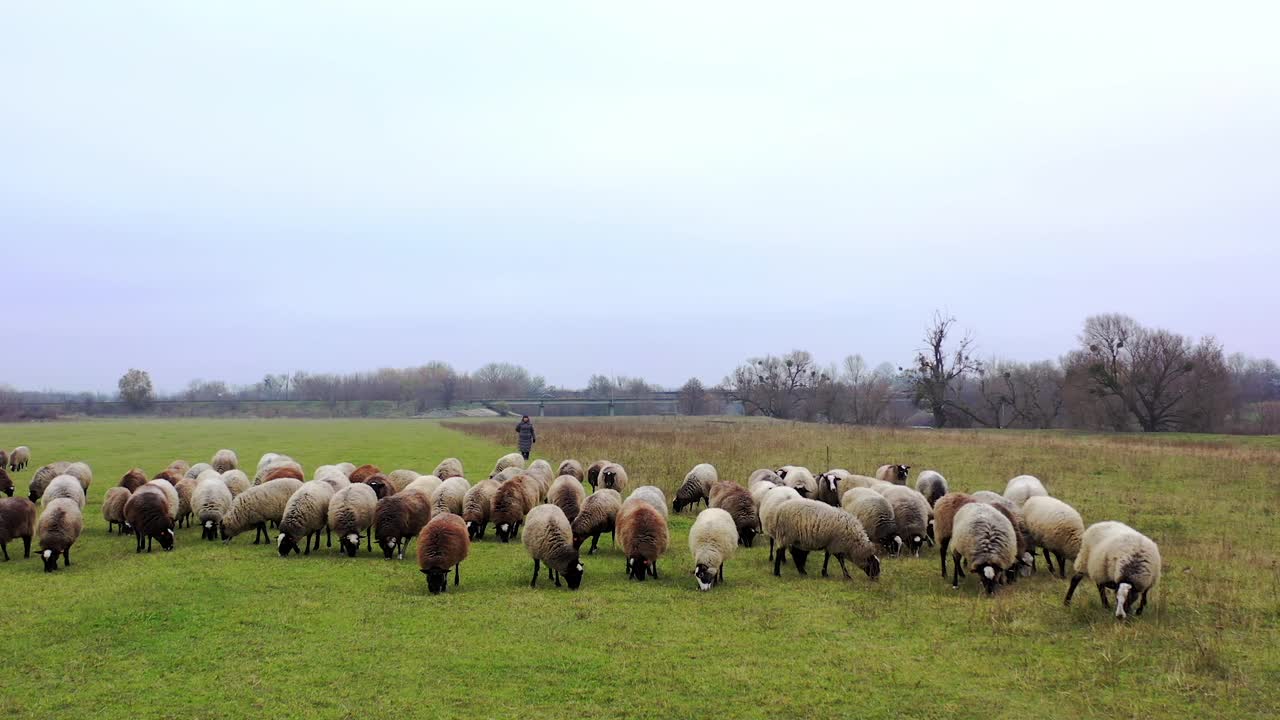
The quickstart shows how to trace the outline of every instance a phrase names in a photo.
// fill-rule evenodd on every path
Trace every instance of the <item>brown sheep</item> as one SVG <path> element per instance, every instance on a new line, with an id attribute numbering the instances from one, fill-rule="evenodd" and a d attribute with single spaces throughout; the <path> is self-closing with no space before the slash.
<path id="1" fill-rule="evenodd" d="M 608 460 L 598 460 L 590 465 L 586 472 L 586 479 L 594 491 L 599 486 L 599 474 L 602 469 L 612 462 Z"/>
<path id="2" fill-rule="evenodd" d="M 271 470 L 263 477 L 262 485 L 273 480 L 283 478 L 292 478 L 305 482 L 306 480 L 303 473 L 295 467 L 289 465 L 285 465 Z"/>
<path id="3" fill-rule="evenodd" d="M 548 502 L 561 508 L 569 522 L 576 518 L 586 500 L 586 496 L 581 484 L 581 480 L 571 475 L 561 475 L 552 484 L 548 492 Z"/>
<path id="4" fill-rule="evenodd" d="M 557 472 L 557 477 L 565 475 L 569 475 L 575 478 L 580 482 L 584 481 L 585 475 L 581 463 L 573 459 L 566 459 L 560 463 Z"/>
<path id="5" fill-rule="evenodd" d="M 357 468 L 350 474 L 349 479 L 351 483 L 366 483 L 370 477 L 383 473 L 378 467 L 370 464 L 366 464 Z"/>
<path id="6" fill-rule="evenodd" d="M 658 579 L 657 560 L 666 551 L 669 541 L 669 531 L 666 518 L 643 499 L 633 498 L 624 503 L 617 516 L 616 536 L 626 558 L 626 570 L 629 578 L 644 581 L 648 575 Z"/>
<path id="7" fill-rule="evenodd" d="M 433 519 L 424 526 L 418 536 L 417 556 L 420 570 L 426 577 L 429 591 L 433 594 L 447 591 L 449 569 L 454 568 L 454 586 L 458 586 L 460 565 L 469 554 L 470 541 L 464 522 L 460 516 L 450 513 L 446 513 Z"/>
<path id="8" fill-rule="evenodd" d="M 376 497 L 380 499 L 393 495 L 397 492 L 395 487 L 383 473 L 376 473 L 365 478 L 364 483 L 374 490 Z"/>
<path id="9" fill-rule="evenodd" d="M 10 559 L 7 550 L 7 544 L 11 539 L 22 538 L 24 546 L 24 558 L 30 558 L 30 547 L 36 523 L 36 505 L 27 498 L 7 498 L 0 500 L 0 549 L 6 562 Z"/>
<path id="10" fill-rule="evenodd" d="M 141 468 L 133 468 L 121 477 L 118 486 L 127 489 L 131 494 L 148 481 L 145 473 Z"/>
<path id="11" fill-rule="evenodd" d="M 501 542 L 506 543 L 516 536 L 528 512 L 539 503 L 539 483 L 534 477 L 521 474 L 499 486 L 493 497 L 490 519 L 494 525 L 496 534 Z"/>
<path id="12" fill-rule="evenodd" d="M 153 539 L 158 540 L 165 551 L 173 550 L 174 543 L 174 524 L 165 495 L 157 489 L 144 487 L 130 497 L 125 507 L 126 522 L 133 528 L 136 540 L 136 552 L 141 553 L 144 547 L 150 552 Z"/>
<path id="13" fill-rule="evenodd" d="M 748 548 L 752 547 L 753 539 L 758 531 L 759 521 L 754 501 L 749 491 L 733 481 L 718 481 L 711 486 L 709 507 L 724 509 L 732 516 L 738 533 L 739 543 Z"/>
<path id="14" fill-rule="evenodd" d="M 940 549 L 941 567 L 941 574 L 944 580 L 947 576 L 947 554 L 951 539 L 955 514 L 962 506 L 978 501 L 971 495 L 959 492 L 951 492 L 938 499 L 934 506 L 934 527 L 937 543 Z"/>
<path id="15" fill-rule="evenodd" d="M 107 521 L 109 534 L 113 532 L 113 526 L 119 526 L 120 534 L 124 534 L 128 528 L 125 521 L 124 508 L 132 494 L 128 488 L 116 486 L 107 490 L 102 501 L 102 510 L 103 518 Z"/>
<path id="16" fill-rule="evenodd" d="M 574 547 L 580 547 L 587 537 L 592 537 L 592 545 L 587 554 L 592 554 L 596 551 L 600 536 L 605 532 L 610 532 L 616 545 L 615 527 L 617 514 L 621 506 L 622 500 L 621 495 L 614 490 L 602 489 L 591 494 L 583 505 L 580 512 L 571 524 Z"/>
<path id="17" fill-rule="evenodd" d="M 483 538 L 490 519 L 493 498 L 500 484 L 497 480 L 489 479 L 480 482 L 470 488 L 464 496 L 462 517 L 468 529 L 469 536 L 474 540 Z"/>
<path id="18" fill-rule="evenodd" d="M 385 497 L 379 500 L 375 510 L 374 525 L 377 541 L 384 553 L 386 560 L 396 556 L 402 560 L 407 542 L 418 535 L 431 518 L 431 501 L 424 493 L 413 491 Z"/>
<path id="19" fill-rule="evenodd" d="M 14 495 L 16 488 L 11 477 L 5 469 L 2 462 L 0 462 L 0 492 L 3 492 L 6 496 L 11 497 Z"/>

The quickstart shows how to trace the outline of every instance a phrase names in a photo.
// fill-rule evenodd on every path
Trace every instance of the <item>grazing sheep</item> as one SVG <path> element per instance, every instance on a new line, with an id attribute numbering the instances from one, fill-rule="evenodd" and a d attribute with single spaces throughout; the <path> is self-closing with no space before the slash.
<path id="1" fill-rule="evenodd" d="M 44 510 L 39 519 L 37 529 L 45 572 L 51 572 L 57 569 L 57 560 L 59 555 L 63 557 L 64 567 L 70 567 L 69 550 L 78 538 L 83 529 L 83 517 L 80 506 L 69 498 L 59 498 L 46 502 Z"/>
<path id="2" fill-rule="evenodd" d="M 173 520 L 165 494 L 156 484 L 148 483 L 132 494 L 125 506 L 125 520 L 133 529 L 136 541 L 136 552 L 141 553 L 144 547 L 150 552 L 153 539 L 159 541 L 163 550 L 168 551 L 173 549 L 175 538 Z"/>
<path id="3" fill-rule="evenodd" d="M 1034 554 L 1036 547 L 1042 548 L 1049 573 L 1053 574 L 1053 563 L 1049 553 L 1056 555 L 1060 577 L 1065 578 L 1066 559 L 1073 560 L 1078 554 L 1084 531 L 1081 515 L 1069 505 L 1055 498 L 1044 496 L 1035 496 L 1027 499 L 1022 508 L 1022 519 L 1032 543 L 1030 552 Z"/>
<path id="4" fill-rule="evenodd" d="M 747 483 L 748 487 L 753 484 L 759 481 L 768 481 L 776 485 L 783 485 L 782 479 L 775 470 L 768 468 L 761 468 L 752 472 L 749 477 Z"/>
<path id="5" fill-rule="evenodd" d="M 373 489 L 364 483 L 353 483 L 348 487 L 334 494 L 330 502 L 328 513 L 328 523 L 330 528 L 340 536 L 340 549 L 350 557 L 355 557 L 358 551 L 361 534 L 367 534 L 367 549 L 372 552 L 372 527 L 378 499 Z M 419 552 L 421 557 L 421 546 Z"/>
<path id="6" fill-rule="evenodd" d="M 777 508 L 784 502 L 788 500 L 802 498 L 794 488 L 783 485 L 775 488 L 764 494 L 760 503 L 758 513 L 761 523 L 761 529 L 764 534 L 770 537 L 770 548 L 769 559 L 773 561 L 775 554 L 775 538 L 773 526 Z"/>
<path id="7" fill-rule="evenodd" d="M 1149 591 L 1159 582 L 1162 568 L 1162 560 L 1157 544 L 1149 538 L 1123 523 L 1108 521 L 1093 524 L 1084 532 L 1079 551 L 1074 563 L 1075 574 L 1070 583 L 1064 602 L 1068 607 L 1078 583 L 1087 575 L 1096 584 L 1103 607 L 1110 608 L 1106 589 L 1116 590 L 1115 618 L 1125 619 L 1139 593 L 1141 600 L 1133 614 L 1141 615 L 1147 603 Z"/>
<path id="8" fill-rule="evenodd" d="M 461 461 L 453 457 L 443 459 L 431 474 L 443 481 L 451 477 L 464 477 L 465 475 Z"/>
<path id="9" fill-rule="evenodd" d="M 753 501 L 759 506 L 768 492 L 778 487 L 783 487 L 782 483 L 776 483 L 764 479 L 757 480 L 749 484 L 748 489 L 752 496 Z"/>
<path id="10" fill-rule="evenodd" d="M 8 542 L 17 538 L 22 538 L 24 546 L 24 558 L 30 558 L 30 547 L 36 523 L 36 508 L 33 502 L 25 498 L 6 498 L 0 500 L 0 549 L 6 562 L 10 560 L 7 548 Z"/>
<path id="11" fill-rule="evenodd" d="M 531 587 L 536 587 L 541 563 L 546 562 L 549 577 L 559 588 L 561 576 L 565 578 L 570 589 L 577 590 L 582 582 L 584 567 L 580 561 L 577 547 L 573 543 L 573 537 L 569 520 L 561 508 L 552 504 L 542 504 L 532 509 L 527 516 L 522 540 L 534 563 Z"/>
<path id="12" fill-rule="evenodd" d="M 617 514 L 621 508 L 622 500 L 621 495 L 616 491 L 608 489 L 600 489 L 588 496 L 578 515 L 571 523 L 574 546 L 579 548 L 588 536 L 592 538 L 592 545 L 587 554 L 594 554 L 598 546 L 599 537 L 605 532 L 614 533 Z"/>
<path id="13" fill-rule="evenodd" d="M 713 465 L 706 463 L 701 463 L 693 467 L 686 475 L 682 483 L 675 493 L 673 508 L 676 512 L 680 512 L 684 507 L 696 505 L 700 500 L 709 508 L 711 487 L 719 480 L 717 471 Z"/>
<path id="14" fill-rule="evenodd" d="M 801 466 L 782 466 L 777 472 L 787 486 L 794 488 L 802 498 L 814 498 L 817 493 L 817 484 L 815 478 L 809 469 Z"/>
<path id="15" fill-rule="evenodd" d="M 234 498 L 232 492 L 224 481 L 226 475 L 221 475 L 211 478 L 207 475 L 198 481 L 191 500 L 193 511 L 202 528 L 202 539 L 212 541 L 219 537 L 224 516 L 230 511 Z"/>
<path id="16" fill-rule="evenodd" d="M 193 513 L 193 497 L 194 491 L 200 481 L 189 477 L 185 477 L 174 486 L 178 497 L 177 527 L 190 526 L 190 520 Z M 200 477 L 207 478 L 211 476 L 221 478 L 216 471 L 210 469 L 203 472 Z"/>
<path id="17" fill-rule="evenodd" d="M 238 458 L 235 452 L 229 449 L 219 449 L 211 459 L 210 464 L 214 470 L 221 474 L 234 469 L 238 469 Z"/>
<path id="18" fill-rule="evenodd" d="M 993 594 L 1001 575 L 1012 569 L 1017 561 L 1017 539 L 1012 523 L 997 507 L 980 502 L 971 502 L 960 508 L 954 516 L 951 540 L 953 567 L 952 588 L 958 588 L 963 569 L 968 572 L 977 573 L 987 594 Z"/>
<path id="19" fill-rule="evenodd" d="M 395 494 L 395 488 L 383 473 L 377 473 L 372 475 L 363 477 L 363 483 L 351 483 L 354 484 L 364 484 L 371 488 L 378 499 Z"/>
<path id="20" fill-rule="evenodd" d="M 329 484 L 335 493 L 351 484 L 347 476 L 339 469 L 335 466 L 330 465 L 317 468 L 313 479 Z"/>
<path id="21" fill-rule="evenodd" d="M 396 469 L 386 476 L 387 480 L 394 490 L 393 494 L 400 492 L 420 476 L 422 474 L 410 469 Z"/>
<path id="22" fill-rule="evenodd" d="M 159 491 L 165 498 L 166 506 L 170 514 L 171 519 L 176 520 L 180 502 L 176 489 L 173 484 L 162 479 L 149 481 L 143 487 L 152 487 Z"/>
<path id="23" fill-rule="evenodd" d="M 379 500 L 375 508 L 374 525 L 377 541 L 384 554 L 384 558 L 389 559 L 396 556 L 403 561 L 406 546 L 410 539 L 417 537 L 432 516 L 431 499 L 422 492 L 410 491 L 396 494 Z"/>
<path id="24" fill-rule="evenodd" d="M 454 571 L 454 587 L 459 584 L 460 575 L 459 570 L 461 562 L 469 555 L 470 541 L 461 517 L 448 513 L 434 518 L 424 526 L 418 536 L 417 557 L 420 570 L 426 577 L 429 591 L 433 594 L 447 591 L 448 583 L 448 572 L 451 567 Z"/>
<path id="25" fill-rule="evenodd" d="M 41 467 L 34 473 L 30 482 L 28 499 L 34 503 L 40 500 L 47 486 L 54 478 L 64 474 L 71 462 L 59 461 Z"/>
<path id="26" fill-rule="evenodd" d="M 195 479 L 199 477 L 202 472 L 214 469 L 212 465 L 208 463 L 198 463 L 190 467 L 182 476 L 186 478 Z"/>
<path id="27" fill-rule="evenodd" d="M 318 550 L 321 530 L 326 530 L 329 504 L 334 492 L 333 488 L 329 483 L 315 480 L 302 484 L 288 499 L 278 525 L 277 549 L 281 557 L 287 557 L 290 551 L 298 553 L 296 542 L 299 537 L 306 537 L 305 555 L 309 555 L 314 539 L 314 547 Z"/>
<path id="28" fill-rule="evenodd" d="M 856 487 L 847 490 L 842 498 L 841 508 L 859 520 L 870 540 L 888 552 L 896 554 L 900 553 L 903 542 L 899 534 L 891 503 L 882 495 L 868 488 Z"/>
<path id="29" fill-rule="evenodd" d="M 349 478 L 353 474 L 356 469 L 355 465 L 349 462 L 342 462 L 335 465 L 340 470 Z"/>
<path id="30" fill-rule="evenodd" d="M 916 490 L 924 497 L 931 507 L 935 504 L 937 500 L 949 492 L 948 484 L 944 476 L 935 470 L 926 470 L 919 473 L 916 483 Z"/>
<path id="31" fill-rule="evenodd" d="M 499 486 L 497 480 L 489 479 L 480 482 L 468 489 L 464 496 L 462 516 L 469 535 L 472 540 L 482 539 L 487 528 L 489 522 L 493 498 Z"/>
<path id="32" fill-rule="evenodd" d="M 453 477 L 443 481 L 439 487 L 431 494 L 431 512 L 433 516 L 445 513 L 451 513 L 461 516 L 463 512 L 463 506 L 466 492 L 470 489 L 470 485 L 464 477 Z"/>
<path id="33" fill-rule="evenodd" d="M 500 484 L 504 483 L 520 475 L 524 474 L 524 469 L 521 467 L 507 467 L 498 473 L 490 478 L 496 481 Z"/>
<path id="34" fill-rule="evenodd" d="M 259 472 L 270 464 L 282 460 L 288 461 L 292 459 L 286 455 L 270 452 L 262 455 L 255 469 Z"/>
<path id="35" fill-rule="evenodd" d="M 85 493 L 78 480 L 70 475 L 60 475 L 50 482 L 42 496 L 41 504 L 47 507 L 53 500 L 66 498 L 73 500 L 81 510 L 86 504 Z"/>
<path id="36" fill-rule="evenodd" d="M 127 489 L 131 494 L 148 481 L 145 472 L 140 468 L 133 468 L 121 477 L 118 486 Z"/>
<path id="37" fill-rule="evenodd" d="M 605 467 L 613 463 L 608 460 L 597 460 L 589 466 L 586 472 L 586 478 L 594 492 L 599 484 L 599 473 Z"/>
<path id="38" fill-rule="evenodd" d="M 493 477 L 507 468 L 518 468 L 523 469 L 525 461 L 523 457 L 520 453 L 510 453 L 499 458 L 496 462 L 490 477 Z"/>
<path id="39" fill-rule="evenodd" d="M 805 567 L 809 551 L 824 550 L 823 577 L 828 575 L 829 559 L 835 555 L 846 579 L 851 577 L 845 561 L 850 561 L 862 569 L 870 579 L 876 580 L 880 573 L 880 562 L 875 553 L 875 547 L 868 538 L 860 522 L 850 514 L 820 501 L 801 498 L 784 501 L 774 512 L 773 529 L 778 549 L 774 559 L 774 575 L 780 577 L 786 551 L 791 550 L 793 563 L 800 574 L 806 574 Z"/>
<path id="40" fill-rule="evenodd" d="M 152 480 L 162 480 L 176 487 L 177 482 L 184 478 L 183 474 L 176 471 L 176 470 L 167 469 L 157 473 Z"/>
<path id="41" fill-rule="evenodd" d="M 223 516 L 223 531 L 224 541 L 229 541 L 251 526 L 255 528 L 255 545 L 270 540 L 267 523 L 274 522 L 278 524 L 281 520 L 288 501 L 303 483 L 295 478 L 278 478 L 250 488 L 235 497 L 230 510 Z"/>
<path id="42" fill-rule="evenodd" d="M 12 497 L 16 491 L 16 487 L 2 463 L 0 463 L 0 492 L 2 492 L 8 497 Z"/>
<path id="43" fill-rule="evenodd" d="M 988 491 L 977 491 L 971 496 L 978 502 L 991 505 L 999 509 L 1013 525 L 1018 542 L 1016 554 L 1017 560 L 1017 567 L 1010 569 L 1008 579 L 1015 582 L 1018 574 L 1029 575 L 1034 569 L 1034 556 L 1030 553 L 1031 541 L 1029 534 L 1023 521 L 1020 508 L 1012 501 L 999 494 Z"/>
<path id="44" fill-rule="evenodd" d="M 615 463 L 611 463 L 600 470 L 599 478 L 600 484 L 605 488 L 615 490 L 621 494 L 626 491 L 628 484 L 628 476 L 626 470 L 619 464 Z"/>
<path id="45" fill-rule="evenodd" d="M 740 542 L 747 547 L 752 547 L 754 537 L 759 531 L 759 520 L 755 503 L 750 494 L 746 489 L 732 481 L 718 481 L 712 486 L 710 496 L 710 507 L 727 510 L 734 519 Z"/>
<path id="46" fill-rule="evenodd" d="M 956 492 L 946 494 L 936 502 L 934 508 L 936 541 L 940 551 L 941 569 L 941 576 L 945 579 L 947 575 L 947 555 L 953 532 L 955 514 L 964 506 L 979 501 L 969 494 Z"/>
<path id="47" fill-rule="evenodd" d="M 896 465 L 883 465 L 878 468 L 875 475 L 876 479 L 898 485 L 905 485 L 908 478 L 910 466 L 898 464 Z"/>
<path id="48" fill-rule="evenodd" d="M 726 511 L 720 508 L 708 508 L 699 513 L 689 532 L 689 546 L 695 565 L 694 574 L 700 590 L 706 591 L 724 580 L 724 562 L 732 556 L 739 541 L 738 534 L 733 517 Z"/>
<path id="49" fill-rule="evenodd" d="M 114 532 L 114 528 L 118 525 L 120 534 L 130 530 L 127 524 L 124 512 L 124 508 L 132 494 L 128 488 L 118 486 L 107 489 L 102 502 L 102 516 L 107 523 L 109 535 Z"/>
<path id="50" fill-rule="evenodd" d="M 1030 475 L 1021 475 L 1009 480 L 1003 495 L 1020 508 L 1032 497 L 1043 497 L 1049 495 L 1040 480 Z"/>
<path id="51" fill-rule="evenodd" d="M 185 474 L 190 469 L 191 465 L 186 460 L 178 459 L 171 462 L 165 469 L 165 471 L 173 471 L 179 478 Z"/>
<path id="52" fill-rule="evenodd" d="M 222 480 L 234 498 L 252 486 L 246 473 L 240 470 L 236 469 L 223 473 L 221 476 Z"/>
<path id="53" fill-rule="evenodd" d="M 425 476 L 420 476 L 404 488 L 403 492 L 407 492 L 414 491 L 423 493 L 429 499 L 442 484 L 441 479 L 433 475 L 427 475 Z"/>
<path id="54" fill-rule="evenodd" d="M 912 488 L 900 485 L 875 488 L 889 501 L 893 510 L 897 533 L 913 555 L 919 557 L 920 551 L 927 540 L 929 519 L 932 511 L 924 496 Z"/>
<path id="55" fill-rule="evenodd" d="M 571 475 L 561 475 L 552 484 L 548 492 L 548 502 L 555 505 L 561 509 L 570 522 L 576 518 L 586 500 L 586 495 L 581 483 L 581 480 Z"/>
<path id="56" fill-rule="evenodd" d="M 9 455 L 9 470 L 15 472 L 23 471 L 30 461 L 30 449 L 26 446 L 17 446 Z"/>
<path id="57" fill-rule="evenodd" d="M 287 464 L 279 465 L 269 467 L 261 477 L 260 482 L 255 479 L 255 484 L 259 485 L 279 479 L 286 478 L 296 479 L 300 482 L 305 481 L 305 475 L 300 465 L 296 463 L 291 463 Z"/>
<path id="58" fill-rule="evenodd" d="M 92 482 L 93 477 L 92 472 L 88 464 L 83 462 L 74 462 L 68 465 L 63 474 L 73 476 L 79 483 L 83 491 L 87 492 Z"/>
<path id="59" fill-rule="evenodd" d="M 644 581 L 649 574 L 658 579 L 657 560 L 667 549 L 669 542 L 669 530 L 666 518 L 643 499 L 633 498 L 623 503 L 618 513 L 616 523 L 616 536 L 626 558 L 626 569 L 629 578 Z"/>
<path id="60" fill-rule="evenodd" d="M 637 498 L 642 500 L 649 504 L 665 518 L 668 518 L 668 510 L 666 504 L 665 496 L 661 489 L 651 485 L 637 487 L 628 495 L 627 499 Z"/>
<path id="61" fill-rule="evenodd" d="M 542 490 L 540 496 L 544 502 L 551 485 L 554 480 L 553 470 L 547 461 L 539 459 L 532 462 L 525 471 L 525 474 L 536 478 L 541 486 Z"/>
<path id="62" fill-rule="evenodd" d="M 566 459 L 561 462 L 557 469 L 556 477 L 567 475 L 574 477 L 580 483 L 584 480 L 585 476 L 583 468 L 580 462 L 574 459 Z"/>
<path id="63" fill-rule="evenodd" d="M 533 477 L 522 474 L 500 485 L 494 493 L 490 518 L 494 525 L 497 536 L 501 542 L 506 543 L 517 534 L 528 511 L 539 504 L 538 481 Z"/>

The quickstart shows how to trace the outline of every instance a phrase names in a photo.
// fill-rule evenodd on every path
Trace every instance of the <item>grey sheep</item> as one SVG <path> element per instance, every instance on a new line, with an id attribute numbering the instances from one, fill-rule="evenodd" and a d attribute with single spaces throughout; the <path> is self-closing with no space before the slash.
<path id="1" fill-rule="evenodd" d="M 461 461 L 453 457 L 443 459 L 431 474 L 443 481 L 451 477 L 464 477 L 465 475 Z"/>
<path id="2" fill-rule="evenodd" d="M 949 492 L 948 483 L 942 474 L 933 470 L 925 470 L 918 475 L 915 488 L 932 507 L 937 500 Z"/>
<path id="3" fill-rule="evenodd" d="M 41 554 L 45 572 L 51 572 L 57 569 L 57 561 L 60 554 L 63 559 L 64 567 L 70 567 L 69 551 L 83 530 L 83 517 L 80 506 L 68 498 L 59 498 L 47 502 L 39 520 L 37 531 L 41 547 Z"/>
<path id="4" fill-rule="evenodd" d="M 378 497 L 372 488 L 362 483 L 352 483 L 351 485 L 335 493 L 330 502 L 328 512 L 328 523 L 331 530 L 339 535 L 341 550 L 351 557 L 355 557 L 358 551 L 360 536 L 365 533 L 367 540 L 367 549 L 372 552 L 372 526 L 378 501 Z"/>
<path id="5" fill-rule="evenodd" d="M 223 528 L 224 541 L 229 541 L 251 526 L 255 528 L 255 545 L 270 540 L 267 522 L 280 523 L 289 498 L 304 484 L 295 478 L 279 478 L 251 487 L 235 497 L 230 510 L 223 517 Z"/>
<path id="6" fill-rule="evenodd" d="M 888 552 L 900 553 L 903 542 L 898 532 L 892 506 L 884 496 L 868 488 L 856 487 L 847 491 L 842 498 L 841 507 L 860 521 L 870 540 Z"/>
<path id="7" fill-rule="evenodd" d="M 470 539 L 475 540 L 483 538 L 489 522 L 494 494 L 498 491 L 499 483 L 495 480 L 489 479 L 480 482 L 468 489 L 463 500 L 463 511 L 462 516 L 469 535 Z"/>
<path id="8" fill-rule="evenodd" d="M 820 501 L 801 498 L 785 501 L 778 507 L 772 524 L 778 549 L 774 559 L 774 575 L 780 577 L 786 551 L 790 550 L 795 567 L 800 574 L 806 574 L 805 567 L 809 551 L 824 550 L 823 577 L 827 576 L 829 560 L 832 556 L 836 557 L 846 578 L 851 578 L 845 561 L 853 562 L 872 580 L 879 579 L 880 563 L 875 553 L 875 547 L 868 538 L 859 521 L 850 514 Z"/>
<path id="9" fill-rule="evenodd" d="M 642 500 L 650 505 L 661 514 L 664 518 L 668 518 L 668 511 L 664 494 L 660 488 L 650 485 L 636 487 L 627 497 L 628 500 L 635 498 Z"/>
<path id="10" fill-rule="evenodd" d="M 571 475 L 562 475 L 553 482 L 548 492 L 548 502 L 560 508 L 570 522 L 580 513 L 582 506 L 586 500 L 586 494 L 579 479 Z"/>
<path id="11" fill-rule="evenodd" d="M 130 530 L 125 519 L 124 508 L 132 494 L 128 488 L 118 486 L 107 489 L 102 502 L 102 515 L 108 526 L 109 535 L 118 526 L 121 535 Z"/>
<path id="12" fill-rule="evenodd" d="M 30 482 L 28 499 L 34 503 L 40 500 L 48 484 L 55 478 L 64 474 L 72 463 L 64 461 L 59 461 L 41 467 L 35 471 Z"/>
<path id="13" fill-rule="evenodd" d="M 319 549 L 320 531 L 328 529 L 327 522 L 329 504 L 334 494 L 333 488 L 328 482 L 312 480 L 301 485 L 288 499 L 278 525 L 277 550 L 282 557 L 287 557 L 290 552 L 298 553 L 296 541 L 302 537 L 306 538 L 305 556 L 311 553 L 313 539 L 315 549 Z"/>
<path id="14" fill-rule="evenodd" d="M 679 513 L 684 507 L 696 505 L 700 501 L 710 508 L 710 495 L 712 486 L 719 481 L 718 473 L 715 467 L 708 463 L 701 463 L 693 467 L 687 474 L 675 494 L 673 509 Z"/>
<path id="15" fill-rule="evenodd" d="M 994 506 L 980 502 L 972 502 L 961 507 L 955 514 L 950 544 L 953 563 L 953 589 L 959 587 L 959 581 L 964 571 L 977 573 L 987 594 L 993 594 L 1002 574 L 1013 568 L 1016 561 L 1017 541 L 1013 526 L 1006 516 Z"/>
<path id="16" fill-rule="evenodd" d="M 580 561 L 578 550 L 573 543 L 573 536 L 569 521 L 560 507 L 547 503 L 533 508 L 526 517 L 522 541 L 534 562 L 533 575 L 530 587 L 536 587 L 541 563 L 546 563 L 549 578 L 559 587 L 562 575 L 571 590 L 579 589 L 583 576 L 584 566 Z"/>
<path id="17" fill-rule="evenodd" d="M 203 472 L 214 469 L 210 463 L 197 463 L 189 468 L 183 475 L 184 478 L 197 479 Z M 220 474 L 223 471 L 219 471 Z"/>
<path id="18" fill-rule="evenodd" d="M 588 536 L 592 538 L 592 545 L 587 554 L 594 554 L 598 546 L 599 537 L 605 532 L 615 533 L 616 519 L 622 503 L 621 495 L 616 491 L 608 489 L 600 489 L 588 496 L 578 515 L 571 523 L 574 546 L 579 548 Z"/>
<path id="19" fill-rule="evenodd" d="M 928 539 L 928 529 L 931 507 L 922 495 L 912 488 L 900 485 L 876 488 L 889 502 L 893 510 L 897 533 L 913 555 L 919 557 L 921 549 Z"/>

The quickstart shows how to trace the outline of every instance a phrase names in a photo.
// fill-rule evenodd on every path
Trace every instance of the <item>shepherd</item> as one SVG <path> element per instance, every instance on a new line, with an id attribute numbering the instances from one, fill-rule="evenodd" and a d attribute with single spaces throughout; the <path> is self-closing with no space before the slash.
<path id="1" fill-rule="evenodd" d="M 528 415 L 524 415 L 519 423 L 516 427 L 516 431 L 518 435 L 518 448 L 520 453 L 525 461 L 528 461 L 532 446 L 536 441 L 535 430 Z"/>

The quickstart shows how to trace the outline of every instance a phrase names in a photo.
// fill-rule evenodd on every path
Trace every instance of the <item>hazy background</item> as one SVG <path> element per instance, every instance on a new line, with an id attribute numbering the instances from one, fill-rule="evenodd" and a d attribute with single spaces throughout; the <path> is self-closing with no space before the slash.
<path id="1" fill-rule="evenodd" d="M 1115 310 L 1189 335 L 1216 334 L 1231 352 L 1280 357 L 1276 326 L 1280 171 L 1280 18 L 1273 5 L 1074 4 L 1061 10 L 1010 3 L 978 10 L 945 4 L 853 9 L 843 2 L 795 9 L 737 3 L 468 3 L 454 7 L 403 4 L 114 2 L 95 6 L 8 3 L 0 7 L 0 302 L 7 334 L 0 381 L 20 387 L 110 391 L 127 367 L 149 369 L 159 390 L 176 390 L 195 377 L 252 383 L 266 372 L 343 371 L 444 360 L 465 371 L 492 360 L 517 361 L 557 385 L 582 386 L 590 373 L 638 375 L 671 386 L 694 374 L 713 384 L 747 356 L 805 347 L 825 363 L 858 351 L 872 361 L 908 362 L 934 309 L 945 308 L 976 333 L 982 354 L 1037 360 L 1069 350 L 1086 314 Z"/>

